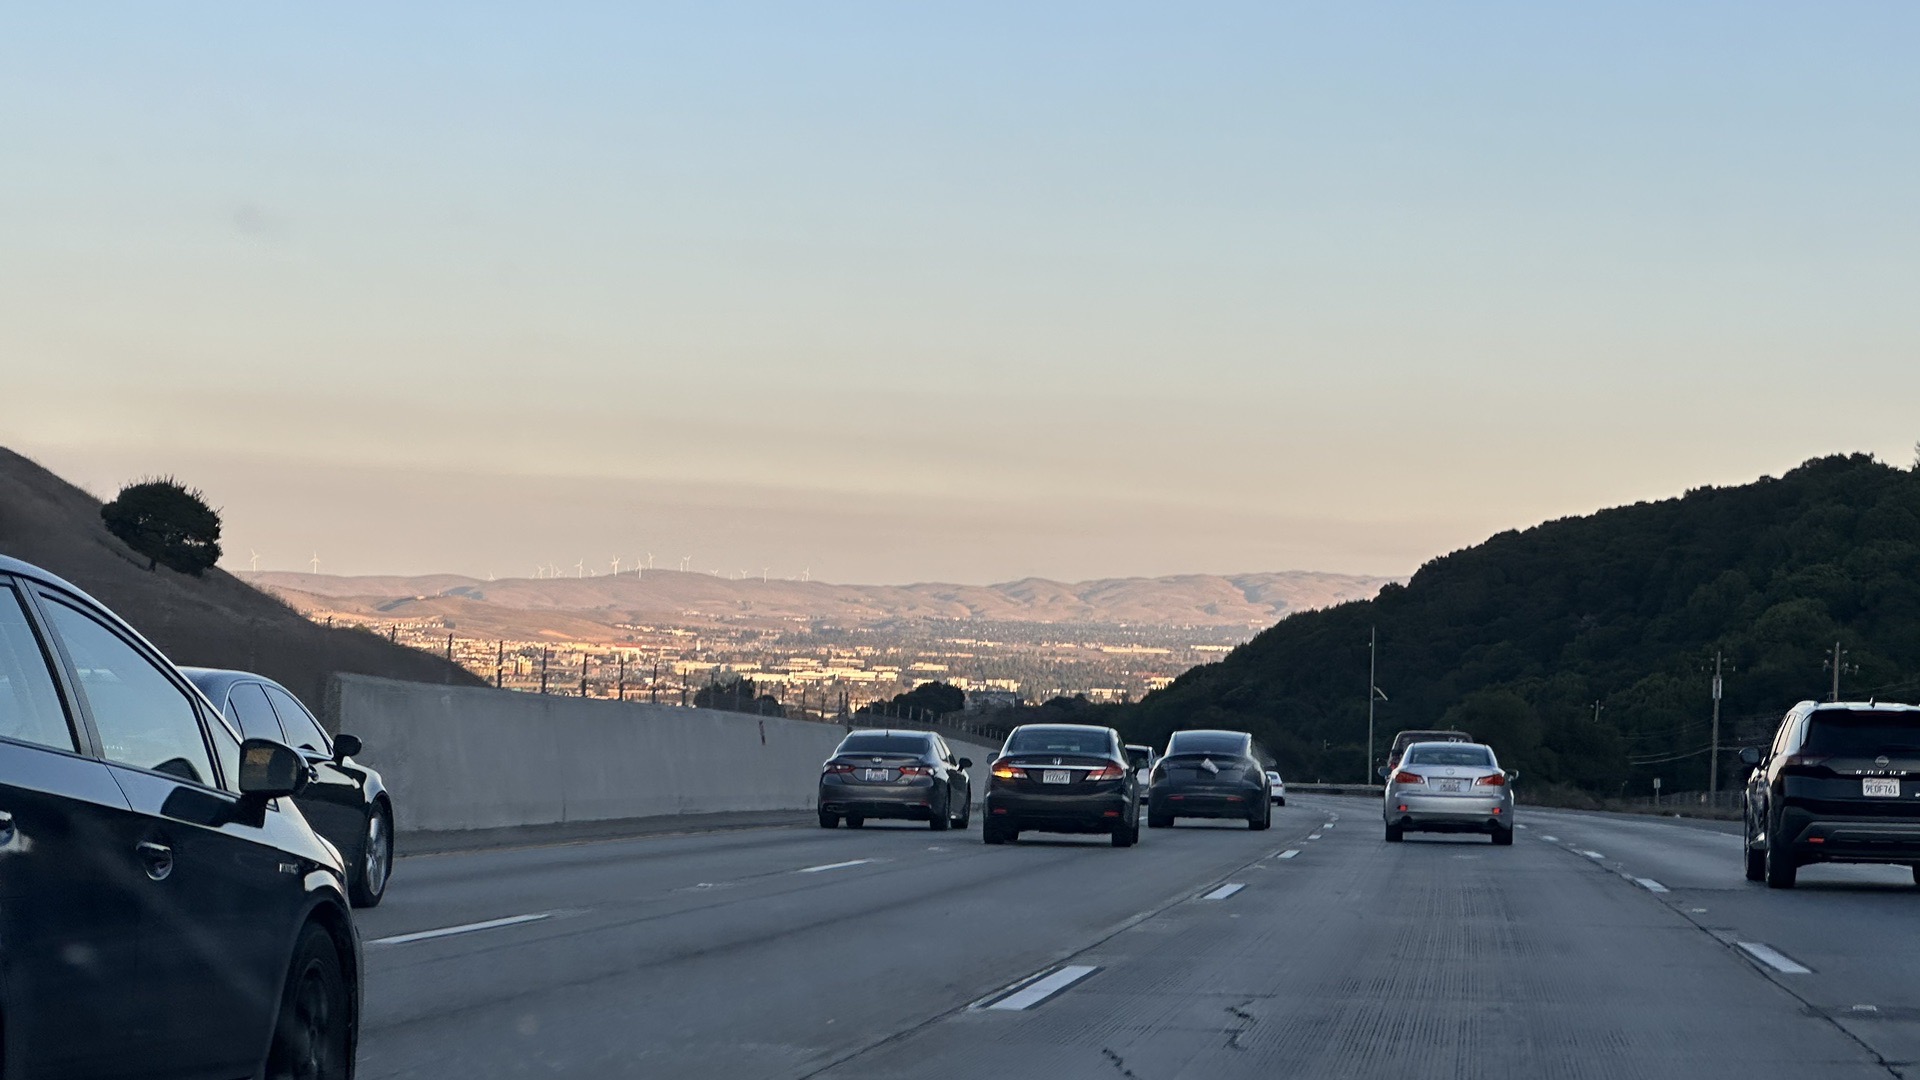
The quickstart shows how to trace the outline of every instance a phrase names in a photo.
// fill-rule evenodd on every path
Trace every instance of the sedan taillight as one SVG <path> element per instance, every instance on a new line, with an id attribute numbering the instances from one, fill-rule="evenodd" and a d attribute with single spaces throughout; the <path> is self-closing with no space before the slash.
<path id="1" fill-rule="evenodd" d="M 855 766 L 848 764 L 834 762 L 830 762 L 823 768 L 826 774 L 840 775 L 853 773 L 855 770 Z"/>
<path id="2" fill-rule="evenodd" d="M 1083 778 L 1088 782 L 1119 780 L 1124 778 L 1126 771 L 1124 765 L 1110 764 L 1104 767 L 1091 770 Z"/>
<path id="3" fill-rule="evenodd" d="M 904 766 L 899 769 L 901 777 L 920 777 L 933 775 L 933 770 L 931 766 Z"/>
<path id="4" fill-rule="evenodd" d="M 1026 773 L 1024 769 L 1010 764 L 995 763 L 992 767 L 992 776 L 997 779 L 1003 780 L 1026 779 Z"/>
<path id="5" fill-rule="evenodd" d="M 1399 771 L 1394 777 L 1394 782 L 1400 784 L 1425 784 L 1425 778 L 1421 775 L 1406 771 Z"/>
<path id="6" fill-rule="evenodd" d="M 1490 775 L 1476 778 L 1474 782 L 1475 786 L 1504 786 L 1506 783 L 1506 777 L 1504 773 L 1495 773 Z"/>

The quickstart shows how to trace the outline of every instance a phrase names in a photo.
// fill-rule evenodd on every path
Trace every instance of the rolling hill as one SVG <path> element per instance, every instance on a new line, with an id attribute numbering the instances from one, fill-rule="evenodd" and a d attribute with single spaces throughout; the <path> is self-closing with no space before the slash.
<path id="1" fill-rule="evenodd" d="M 1856 455 L 1815 459 L 1782 476 L 1505 532 L 1425 565 L 1404 585 L 1387 585 L 1378 597 L 1287 617 L 1217 663 L 1192 669 L 1167 688 L 1110 717 L 1136 739 L 1156 741 L 1180 727 L 1239 726 L 1261 734 L 1295 778 L 1355 781 L 1367 774 L 1365 746 L 1369 630 L 1379 629 L 1378 682 L 1391 699 L 1379 706 L 1377 749 L 1402 727 L 1460 726 L 1486 739 L 1539 782 L 1601 795 L 1644 794 L 1660 776 L 1667 792 L 1705 789 L 1710 765 L 1710 671 L 1716 650 L 1727 659 L 1721 784 L 1735 776 L 1733 752 L 1742 739 L 1765 738 L 1788 706 L 1830 690 L 1829 652 L 1840 642 L 1846 698 L 1920 696 L 1920 475 Z"/>
<path id="2" fill-rule="evenodd" d="M 283 602 L 216 568 L 197 578 L 162 568 L 148 572 L 146 562 L 103 528 L 98 500 L 19 454 L 0 447 L 0 553 L 30 562 L 61 576 L 107 604 L 179 664 L 250 669 L 276 679 L 320 707 L 328 674 L 350 672 L 417 681 L 478 685 L 480 679 L 434 655 L 399 646 L 364 631 L 327 629 L 311 622 Z"/>

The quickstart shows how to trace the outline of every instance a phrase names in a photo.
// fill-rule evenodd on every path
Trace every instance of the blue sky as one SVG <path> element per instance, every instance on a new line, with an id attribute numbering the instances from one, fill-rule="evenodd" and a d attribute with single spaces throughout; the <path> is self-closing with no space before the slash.
<path id="1" fill-rule="evenodd" d="M 176 471 L 226 506 L 231 551 L 291 569 L 317 551 L 332 570 L 530 573 L 533 563 L 671 549 L 718 569 L 768 565 L 842 580 L 989 579 L 1302 568 L 1398 573 L 1503 527 L 1780 471 L 1813 454 L 1862 449 L 1905 464 L 1920 433 L 1919 289 L 1918 10 L 1901 4 L 1519 4 L 872 4 L 495 6 L 10 5 L 0 40 L 0 359 L 13 392 L 0 397 L 5 442 L 103 493 L 139 473 Z"/>

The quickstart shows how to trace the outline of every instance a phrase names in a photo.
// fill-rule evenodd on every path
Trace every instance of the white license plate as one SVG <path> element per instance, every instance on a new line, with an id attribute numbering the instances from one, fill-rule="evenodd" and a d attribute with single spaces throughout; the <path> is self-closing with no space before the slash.
<path id="1" fill-rule="evenodd" d="M 1070 784 L 1072 780 L 1072 772 L 1068 770 L 1044 770 L 1042 774 L 1042 783 L 1047 784 Z"/>
<path id="2" fill-rule="evenodd" d="M 867 769 L 863 771 L 862 779 L 869 781 L 886 781 L 890 779 L 890 770 L 882 769 Z"/>
<path id="3" fill-rule="evenodd" d="M 1887 797 L 1898 798 L 1900 794 L 1900 781 L 1896 778 L 1862 778 L 1863 797 Z"/>
<path id="4" fill-rule="evenodd" d="M 1448 793 L 1458 793 L 1466 790 L 1466 781 L 1457 779 L 1441 779 L 1437 781 L 1437 791 Z"/>

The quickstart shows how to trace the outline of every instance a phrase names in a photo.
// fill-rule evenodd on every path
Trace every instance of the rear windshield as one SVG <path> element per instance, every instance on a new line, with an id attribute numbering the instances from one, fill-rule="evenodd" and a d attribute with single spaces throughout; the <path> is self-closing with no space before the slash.
<path id="1" fill-rule="evenodd" d="M 929 746 L 928 736 L 901 734 L 854 734 L 846 738 L 841 745 L 838 752 L 842 754 L 905 754 L 918 755 L 926 752 Z"/>
<path id="2" fill-rule="evenodd" d="M 1168 754 L 1196 754 L 1243 755 L 1247 752 L 1250 736 L 1238 733 L 1208 732 L 1176 732 L 1171 738 L 1168 749 Z"/>
<path id="3" fill-rule="evenodd" d="M 1480 766 L 1489 767 L 1493 764 L 1491 754 L 1485 747 L 1466 744 L 1453 745 L 1417 745 L 1407 750 L 1405 764 L 1456 766 Z"/>
<path id="4" fill-rule="evenodd" d="M 1813 712 L 1802 751 L 1808 753 L 1852 757 L 1871 757 L 1888 754 L 1920 754 L 1920 713 L 1905 714 L 1881 712 L 1836 710 Z"/>
<path id="5" fill-rule="evenodd" d="M 1144 748 L 1136 748 L 1128 747 L 1127 752 L 1127 757 L 1130 764 L 1136 767 L 1142 767 L 1151 764 L 1151 750 Z"/>
<path id="6" fill-rule="evenodd" d="M 1466 733 L 1442 731 L 1422 731 L 1418 732 L 1404 732 L 1397 736 L 1394 745 L 1395 751 L 1402 751 L 1411 744 L 1422 742 L 1472 742 L 1471 738 Z"/>
<path id="7" fill-rule="evenodd" d="M 1045 752 L 1104 755 L 1111 751 L 1111 743 L 1105 731 L 1096 729 L 1052 728 L 1029 727 L 1016 730 L 1009 738 L 1005 748 L 1006 753 L 1041 753 Z"/>

